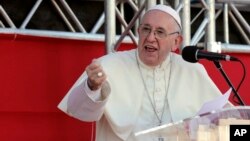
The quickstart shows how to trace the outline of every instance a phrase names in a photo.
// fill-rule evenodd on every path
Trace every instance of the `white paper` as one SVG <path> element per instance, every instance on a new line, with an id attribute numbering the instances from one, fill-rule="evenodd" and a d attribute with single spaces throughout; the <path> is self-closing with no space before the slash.
<path id="1" fill-rule="evenodd" d="M 218 97 L 213 100 L 207 102 L 203 104 L 202 108 L 201 108 L 197 114 L 198 115 L 199 115 L 210 112 L 216 110 L 222 109 L 224 105 L 225 106 L 228 102 L 228 100 L 230 96 L 232 89 L 231 87 L 226 93 Z"/>

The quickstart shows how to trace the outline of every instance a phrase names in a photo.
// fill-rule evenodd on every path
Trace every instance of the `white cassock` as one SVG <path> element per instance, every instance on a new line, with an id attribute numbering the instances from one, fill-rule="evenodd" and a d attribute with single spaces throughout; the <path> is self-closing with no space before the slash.
<path id="1" fill-rule="evenodd" d="M 87 86 L 86 80 L 87 76 L 85 71 L 80 77 L 60 103 L 58 107 L 69 115 L 83 121 L 96 121 L 96 141 L 120 141 L 124 140 L 129 141 L 137 141 L 134 136 L 136 132 L 154 127 L 159 124 L 156 114 L 158 114 L 163 124 L 177 121 L 194 116 L 205 102 L 214 98 L 222 94 L 210 78 L 203 66 L 197 63 L 189 63 L 183 60 L 181 56 L 172 52 L 162 64 L 154 68 L 147 67 L 139 60 L 138 62 L 137 49 L 113 53 L 99 58 L 99 60 L 107 76 L 107 81 L 100 90 L 95 91 L 91 91 Z M 151 138 L 143 139 L 143 141 L 150 140 L 150 141 L 154 140 L 154 137 Z M 161 117 L 162 112 L 163 116 Z"/>

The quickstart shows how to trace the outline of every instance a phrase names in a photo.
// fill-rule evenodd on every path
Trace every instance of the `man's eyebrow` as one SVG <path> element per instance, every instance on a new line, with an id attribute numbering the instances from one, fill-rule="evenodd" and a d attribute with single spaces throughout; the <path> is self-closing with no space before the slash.
<path id="1" fill-rule="evenodd" d="M 155 29 L 160 30 L 166 30 L 162 27 L 158 27 Z"/>
<path id="2" fill-rule="evenodd" d="M 150 24 L 142 24 L 140 25 L 146 26 L 150 26 L 151 28 Z"/>
<path id="3" fill-rule="evenodd" d="M 155 29 L 162 30 L 166 30 L 162 27 L 158 27 Z M 142 24 L 140 25 L 146 26 L 153 27 L 149 24 Z"/>

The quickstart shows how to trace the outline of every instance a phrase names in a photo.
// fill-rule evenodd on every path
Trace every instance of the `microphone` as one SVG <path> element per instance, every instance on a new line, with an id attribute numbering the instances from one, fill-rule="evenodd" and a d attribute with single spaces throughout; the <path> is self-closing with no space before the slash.
<path id="1" fill-rule="evenodd" d="M 193 63 L 199 62 L 197 61 L 200 59 L 206 59 L 212 61 L 224 60 L 225 61 L 240 61 L 237 58 L 227 55 L 211 52 L 209 52 L 201 51 L 201 49 L 195 46 L 186 46 L 188 47 L 184 47 L 184 49 L 182 51 L 182 58 L 187 61 Z"/>

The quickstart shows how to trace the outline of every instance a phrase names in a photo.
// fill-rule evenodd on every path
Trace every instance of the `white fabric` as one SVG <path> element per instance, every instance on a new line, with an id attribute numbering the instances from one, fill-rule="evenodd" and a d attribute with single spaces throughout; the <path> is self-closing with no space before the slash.
<path id="1" fill-rule="evenodd" d="M 144 92 L 143 103 L 140 110 L 139 116 L 136 123 L 132 133 L 135 133 L 143 130 L 152 128 L 158 126 L 159 126 L 159 121 L 155 114 L 157 114 L 160 119 L 161 121 L 162 119 L 162 125 L 166 123 L 168 123 L 172 122 L 171 114 L 170 113 L 168 104 L 168 100 L 166 100 L 168 84 L 169 77 L 171 76 L 171 60 L 170 56 L 160 65 L 156 67 L 152 68 L 145 65 L 139 60 L 139 56 L 137 55 L 145 84 L 147 88 Z M 159 134 L 147 136 L 140 137 L 140 141 L 151 141 L 158 140 L 159 137 L 163 137 L 164 135 L 160 133 Z M 134 141 L 135 137 L 131 135 L 128 139 L 129 140 Z M 150 98 L 150 100 L 147 94 L 148 89 Z M 153 109 L 152 104 L 154 105 L 155 111 L 155 113 Z M 151 98 L 151 103 L 150 101 Z"/>
<path id="2" fill-rule="evenodd" d="M 136 141 L 133 138 L 136 127 L 137 129 L 138 120 L 146 118 L 146 114 L 142 114 L 142 108 L 149 108 L 145 106 L 145 91 L 136 60 L 136 50 L 130 50 L 132 51 L 117 52 L 100 58 L 101 64 L 108 77 L 107 82 L 102 88 L 101 93 L 103 99 L 96 101 L 90 98 L 87 93 L 84 86 L 86 83 L 86 75 L 85 73 L 81 76 L 58 106 L 62 110 L 74 117 L 84 121 L 97 121 L 96 140 L 99 141 L 120 141 L 125 140 Z M 208 101 L 221 94 L 218 89 L 209 77 L 202 65 L 189 63 L 183 60 L 180 55 L 171 53 L 172 67 L 171 78 L 169 84 L 169 89 L 167 97 L 168 99 L 168 113 L 172 114 L 170 116 L 173 121 L 177 121 L 194 116 L 204 102 Z"/>
<path id="3" fill-rule="evenodd" d="M 156 5 L 150 8 L 149 9 L 146 13 L 152 10 L 159 10 L 168 14 L 172 16 L 178 24 L 180 27 L 181 29 L 182 27 L 181 20 L 179 15 L 174 9 L 169 6 L 165 5 Z"/>

